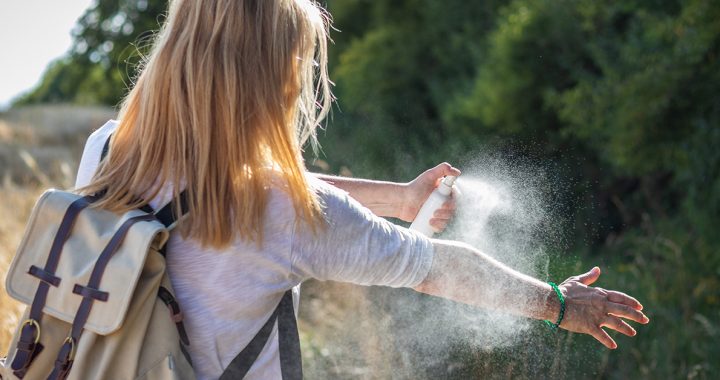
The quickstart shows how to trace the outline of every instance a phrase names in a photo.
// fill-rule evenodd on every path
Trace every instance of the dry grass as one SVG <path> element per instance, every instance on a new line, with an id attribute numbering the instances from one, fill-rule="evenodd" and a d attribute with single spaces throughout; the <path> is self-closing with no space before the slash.
<path id="1" fill-rule="evenodd" d="M 90 132 L 115 116 L 114 110 L 105 108 L 56 105 L 52 106 L 37 106 L 11 110 L 0 114 L 0 204 L 0 275 L 3 279 L 0 288 L 0 355 L 4 355 L 23 307 L 5 293 L 5 277 L 16 248 L 21 239 L 27 219 L 36 199 L 48 187 L 67 188 L 72 186 L 84 142 Z"/>
<path id="2" fill-rule="evenodd" d="M 13 109 L 5 113 L 0 113 L 0 179 L 22 186 L 32 185 L 46 187 L 54 186 L 66 188 L 72 185 L 84 142 L 91 131 L 99 127 L 108 120 L 115 117 L 115 113 L 112 109 L 100 107 L 78 107 L 63 105 L 54 105 L 50 106 L 36 106 Z"/>
<path id="3" fill-rule="evenodd" d="M 0 271 L 3 281 L 0 296 L 0 354 L 5 353 L 15 327 L 18 323 L 19 314 L 23 311 L 22 305 L 9 297 L 5 291 L 5 275 L 12 259 L 15 250 L 21 239 L 25 224 L 35 199 L 42 191 L 38 188 L 20 188 L 7 183 L 2 186 L 2 199 L 0 203 L 0 215 L 4 215 L 0 220 Z"/>

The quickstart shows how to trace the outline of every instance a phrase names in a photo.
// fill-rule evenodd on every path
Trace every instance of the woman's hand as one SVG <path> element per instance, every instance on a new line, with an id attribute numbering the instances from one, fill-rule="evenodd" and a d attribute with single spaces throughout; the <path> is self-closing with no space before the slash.
<path id="1" fill-rule="evenodd" d="M 566 310 L 560 327 L 567 330 L 591 335 L 611 350 L 617 348 L 617 344 L 601 327 L 607 327 L 618 331 L 628 336 L 636 336 L 636 331 L 622 319 L 624 318 L 646 325 L 650 320 L 640 311 L 644 308 L 636 299 L 623 293 L 589 286 L 599 278 L 601 271 L 596 267 L 587 273 L 569 278 L 558 286 L 564 296 L 566 304 Z"/>
<path id="2" fill-rule="evenodd" d="M 449 175 L 460 176 L 460 171 L 447 163 L 443 163 L 424 172 L 411 182 L 407 183 L 402 183 L 353 178 L 349 178 L 312 173 L 315 177 L 343 190 L 378 216 L 397 218 L 408 222 L 412 222 L 422 206 L 432 192 L 439 184 L 443 176 Z M 454 214 L 456 206 L 454 198 L 458 192 L 454 186 L 450 199 L 437 210 L 429 224 L 438 232 L 443 231 Z"/>
<path id="3" fill-rule="evenodd" d="M 407 222 L 412 222 L 415 218 L 420 209 L 432 192 L 440 183 L 443 177 L 448 175 L 455 176 L 460 176 L 461 171 L 447 163 L 443 163 L 422 173 L 415 179 L 405 185 L 403 197 L 398 218 Z M 456 207 L 456 201 L 455 201 L 457 189 L 454 187 L 449 200 L 442 205 L 434 214 L 430 221 L 430 225 L 438 232 L 443 231 L 454 214 Z"/>

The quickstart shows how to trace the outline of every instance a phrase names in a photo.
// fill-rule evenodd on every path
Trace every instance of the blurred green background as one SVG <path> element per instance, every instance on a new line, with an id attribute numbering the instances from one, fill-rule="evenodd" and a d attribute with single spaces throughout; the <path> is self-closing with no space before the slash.
<path id="1" fill-rule="evenodd" d="M 614 334 L 621 348 L 611 353 L 588 337 L 575 337 L 563 332 L 536 340 L 523 350 L 481 351 L 459 345 L 456 356 L 462 363 L 459 370 L 437 373 L 423 367 L 427 377 L 470 378 L 669 378 L 708 379 L 720 377 L 720 138 L 720 2 L 708 0 L 669 1 L 657 0 L 520 0 L 514 1 L 330 0 L 324 2 L 334 19 L 330 66 L 338 102 L 319 140 L 323 148 L 318 161 L 308 155 L 308 165 L 317 170 L 393 180 L 410 180 L 419 172 L 444 160 L 460 165 L 473 160 L 471 153 L 481 151 L 511 162 L 522 161 L 541 168 L 548 179 L 547 200 L 562 206 L 559 220 L 569 235 L 549 267 L 550 278 L 557 281 L 599 263 L 606 270 L 601 285 L 624 290 L 642 301 L 652 322 L 631 339 Z M 13 107 L 42 103 L 59 103 L 117 105 L 135 76 L 135 67 L 165 12 L 165 1 L 100 0 L 80 18 L 71 53 L 50 65 L 40 85 L 17 101 Z M 324 358 L 305 364 L 309 371 L 321 377 Z"/>

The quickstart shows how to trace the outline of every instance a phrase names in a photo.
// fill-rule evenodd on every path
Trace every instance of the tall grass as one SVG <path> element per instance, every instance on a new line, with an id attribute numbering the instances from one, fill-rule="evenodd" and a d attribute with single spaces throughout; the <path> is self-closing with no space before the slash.
<path id="1" fill-rule="evenodd" d="M 0 355 L 4 355 L 15 327 L 18 323 L 19 315 L 23 309 L 20 303 L 10 298 L 5 291 L 4 280 L 15 250 L 21 239 L 26 219 L 29 217 L 29 212 L 36 197 L 40 192 L 38 188 L 18 187 L 10 183 L 5 183 L 0 188 L 2 195 L 0 202 L 0 215 L 4 215 L 0 220 L 0 270 L 3 282 L 0 294 Z"/>
<path id="2" fill-rule="evenodd" d="M 115 115 L 112 109 L 100 107 L 78 107 L 62 105 L 38 106 L 15 109 L 0 114 L 0 216 L 0 276 L 2 280 L 0 287 L 0 355 L 4 355 L 23 308 L 21 304 L 9 297 L 5 291 L 5 277 L 16 248 L 20 242 L 26 222 L 36 199 L 46 187 L 69 188 L 74 184 L 75 173 L 81 154 L 83 144 L 90 132 Z"/>

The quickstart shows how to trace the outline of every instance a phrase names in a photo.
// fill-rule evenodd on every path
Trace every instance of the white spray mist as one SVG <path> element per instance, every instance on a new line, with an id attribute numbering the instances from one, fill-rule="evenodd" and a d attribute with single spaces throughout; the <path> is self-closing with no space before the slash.
<path id="1" fill-rule="evenodd" d="M 325 326 L 334 312 L 339 325 L 331 340 L 337 342 L 329 351 L 353 362 L 349 367 L 332 365 L 333 377 L 326 373 L 318 377 L 349 378 L 435 379 L 459 379 L 476 378 L 476 373 L 488 374 L 498 362 L 486 363 L 473 358 L 487 357 L 496 354 L 521 356 L 534 363 L 548 355 L 536 342 L 548 335 L 544 325 L 538 322 L 495 311 L 481 309 L 434 297 L 429 297 L 409 290 L 372 287 L 356 289 L 355 307 L 342 313 L 336 310 L 320 313 Z M 522 272 L 543 279 L 547 278 L 549 257 L 562 241 L 566 230 L 561 228 L 562 206 L 548 201 L 548 194 L 562 186 L 534 163 L 520 162 L 483 154 L 467 165 L 462 165 L 463 175 L 451 185 L 463 195 L 458 197 L 456 215 L 448 228 L 439 238 L 466 242 L 502 262 Z M 532 372 L 535 364 L 528 364 L 527 368 L 518 370 L 519 377 Z M 514 373 L 501 372 L 496 378 L 513 377 Z M 478 372 L 473 365 L 492 366 Z M 344 289 L 342 299 L 349 299 Z"/>
<path id="2" fill-rule="evenodd" d="M 542 279 L 546 278 L 549 256 L 548 248 L 559 238 L 552 204 L 545 203 L 544 188 L 547 177 L 539 169 L 497 158 L 484 157 L 473 165 L 464 166 L 463 175 L 453 184 L 463 195 L 457 199 L 457 211 L 453 222 L 439 238 L 463 241 L 519 271 Z M 387 324 L 378 330 L 378 336 L 390 337 L 392 341 L 383 343 L 388 352 L 396 352 L 397 356 L 392 377 L 400 379 L 445 378 L 458 371 L 462 372 L 463 361 L 456 358 L 454 352 L 493 352 L 497 350 L 513 351 L 522 350 L 532 335 L 537 322 L 498 311 L 486 310 L 409 292 L 373 288 L 369 296 L 373 301 L 382 305 L 382 313 L 378 309 L 376 319 L 387 319 Z M 428 376 L 417 376 L 418 367 Z"/>

